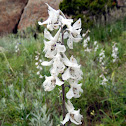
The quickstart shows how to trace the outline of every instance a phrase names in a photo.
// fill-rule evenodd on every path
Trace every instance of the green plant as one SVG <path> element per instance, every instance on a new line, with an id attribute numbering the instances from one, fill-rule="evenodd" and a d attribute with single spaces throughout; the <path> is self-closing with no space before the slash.
<path id="1" fill-rule="evenodd" d="M 40 103 L 36 100 L 35 104 L 34 102 L 33 104 L 34 108 L 33 109 L 30 113 L 30 114 L 32 117 L 31 116 L 29 125 L 32 126 L 53 126 L 53 120 L 50 121 L 50 114 L 47 113 L 47 109 L 46 105 L 45 105 L 41 107 L 42 104 Z"/>
<path id="2" fill-rule="evenodd" d="M 94 41 L 97 41 L 99 48 L 95 54 L 92 50 L 90 53 L 84 51 L 83 45 L 83 41 L 79 44 L 74 43 L 74 49 L 67 52 L 68 58 L 73 54 L 81 65 L 84 74 L 83 78 L 79 83 L 83 83 L 82 87 L 84 91 L 79 99 L 72 99 L 72 103 L 74 103 L 76 109 L 81 107 L 81 112 L 83 116 L 83 125 L 90 126 L 90 125 L 105 126 L 120 126 L 118 125 L 125 126 L 126 122 L 125 120 L 126 116 L 126 59 L 126 24 L 123 20 L 119 20 L 112 24 L 104 26 L 100 25 L 91 29 L 89 34 L 90 38 L 90 42 L 88 43 L 88 47 L 93 50 L 94 48 Z M 3 126 L 29 126 L 30 120 L 31 118 L 37 119 L 31 113 L 38 115 L 33 104 L 34 103 L 38 102 L 40 108 L 36 110 L 40 112 L 41 108 L 46 104 L 47 108 L 46 115 L 50 115 L 50 121 L 53 120 L 53 125 L 56 126 L 60 123 L 60 119 L 62 119 L 61 112 L 62 114 L 61 103 L 61 88 L 57 87 L 54 90 L 54 92 L 45 92 L 41 86 L 45 79 L 41 79 L 36 75 L 37 71 L 35 64 L 35 58 L 36 54 L 35 51 L 39 52 L 44 56 L 42 49 L 44 47 L 42 34 L 38 34 L 38 38 L 36 41 L 33 36 L 25 38 L 11 34 L 0 38 L 0 50 L 2 49 L 4 52 L 9 63 L 16 75 L 13 74 L 4 56 L 1 51 L 0 52 L 0 124 Z M 101 79 L 99 77 L 101 73 L 101 68 L 98 62 L 98 58 L 101 48 L 105 49 L 105 54 L 106 58 L 105 60 L 106 64 L 107 76 L 108 81 L 106 86 L 100 85 Z M 111 54 L 113 42 L 116 42 L 119 51 L 118 56 L 119 57 L 116 63 L 112 63 L 112 59 L 110 55 Z M 20 42 L 22 43 L 19 48 L 21 53 L 15 53 L 15 42 Z M 48 77 L 50 75 L 48 67 L 44 67 L 42 73 L 44 75 L 46 74 Z M 66 87 L 66 91 L 68 91 L 68 87 Z M 47 60 L 45 57 L 43 60 Z M 111 28 L 113 30 L 110 32 Z M 10 87 L 13 85 L 13 88 Z"/>
<path id="3" fill-rule="evenodd" d="M 72 15 L 75 19 L 75 21 L 78 17 L 82 19 L 82 27 L 86 28 L 86 29 L 91 27 L 92 25 L 93 27 L 93 23 L 95 22 L 93 22 L 91 17 L 95 15 L 97 17 L 95 18 L 100 18 L 101 13 L 102 14 L 104 15 L 108 12 L 105 12 L 109 10 L 107 10 L 106 10 L 106 6 L 109 9 L 109 8 L 113 8 L 116 4 L 113 4 L 114 1 L 112 0 L 63 0 L 60 4 L 59 6 L 62 11 L 69 16 L 71 16 Z"/>

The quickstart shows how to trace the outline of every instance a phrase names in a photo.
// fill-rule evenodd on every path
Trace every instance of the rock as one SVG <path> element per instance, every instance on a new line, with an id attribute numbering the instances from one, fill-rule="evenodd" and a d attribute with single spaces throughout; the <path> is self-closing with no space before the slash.
<path id="1" fill-rule="evenodd" d="M 29 0 L 0 0 L 0 35 L 6 34 L 12 32 L 16 32 L 16 28 L 21 16 L 23 10 L 28 1 Z"/>
<path id="2" fill-rule="evenodd" d="M 126 5 L 126 1 L 124 0 L 117 0 L 117 1 L 118 6 L 122 7 L 120 6 L 125 6 Z"/>
<path id="3" fill-rule="evenodd" d="M 35 23 L 41 19 L 46 20 L 48 16 L 48 12 L 47 5 L 44 3 L 47 3 L 52 7 L 55 9 L 59 9 L 59 3 L 63 0 L 29 0 L 29 1 L 26 7 L 25 8 L 20 21 L 18 27 L 19 30 L 24 29 L 30 26 L 35 25 Z"/>

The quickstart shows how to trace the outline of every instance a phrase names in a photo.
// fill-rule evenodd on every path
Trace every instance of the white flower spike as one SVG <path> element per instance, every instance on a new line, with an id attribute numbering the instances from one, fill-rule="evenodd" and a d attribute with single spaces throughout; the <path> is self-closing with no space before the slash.
<path id="1" fill-rule="evenodd" d="M 82 79 L 82 74 L 83 74 L 80 68 L 82 66 L 78 65 L 78 64 L 76 59 L 72 56 L 70 57 L 70 61 L 65 54 L 66 50 L 65 43 L 64 45 L 63 39 L 67 39 L 67 46 L 71 49 L 73 49 L 73 42 L 78 42 L 82 39 L 80 34 L 81 30 L 81 19 L 77 20 L 72 26 L 73 20 L 74 19 L 66 19 L 66 18 L 62 12 L 61 10 L 56 10 L 51 7 L 46 3 L 47 7 L 48 5 L 48 10 L 49 16 L 47 20 L 43 22 L 38 22 L 40 26 L 41 25 L 47 24 L 47 29 L 45 29 L 44 32 L 44 36 L 45 38 L 44 43 L 45 45 L 43 50 L 45 53 L 45 57 L 49 58 L 51 60 L 49 61 L 42 61 L 40 62 L 42 66 L 50 66 L 50 75 L 49 77 L 45 76 L 45 81 L 43 82 L 43 86 L 45 91 L 52 91 L 57 85 L 59 86 L 63 85 L 62 88 L 63 89 L 65 90 L 64 81 L 68 81 L 70 85 L 70 90 L 66 93 L 66 97 L 67 99 L 75 98 L 79 98 L 82 92 L 83 92 L 82 87 L 81 89 L 82 84 L 78 84 L 79 80 Z M 81 119 L 82 119 L 82 115 L 80 114 L 80 110 L 74 110 L 74 108 L 71 102 L 68 100 L 68 103 L 66 103 L 66 107 L 68 111 L 65 118 L 62 122 L 63 125 L 70 120 L 72 122 L 77 125 L 78 125 L 82 124 Z M 51 30 L 58 29 L 56 34 L 53 36 L 50 34 L 52 33 L 47 30 L 48 29 Z M 38 63 L 36 61 L 37 68 L 40 69 L 40 67 Z M 39 72 L 40 78 L 44 78 L 43 77 Z M 65 105 L 65 100 L 63 100 L 63 104 Z M 63 90 L 62 94 L 65 95 L 65 93 Z M 36 56 L 36 60 L 39 61 L 37 57 Z"/>

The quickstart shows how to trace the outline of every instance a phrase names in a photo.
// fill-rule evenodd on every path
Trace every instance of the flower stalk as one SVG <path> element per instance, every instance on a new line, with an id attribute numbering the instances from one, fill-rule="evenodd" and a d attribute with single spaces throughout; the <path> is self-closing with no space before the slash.
<path id="1" fill-rule="evenodd" d="M 63 121 L 65 117 L 65 87 L 63 83 L 62 88 L 62 105 L 63 117 Z M 64 126 L 65 126 L 65 125 L 64 124 Z"/>
<path id="2" fill-rule="evenodd" d="M 65 118 L 65 87 L 63 83 L 62 88 L 62 109 L 63 117 L 63 121 Z M 64 45 L 63 35 L 64 35 L 63 31 L 63 27 L 61 25 L 61 29 L 62 41 L 61 43 Z M 63 125 L 65 126 L 65 124 Z"/>

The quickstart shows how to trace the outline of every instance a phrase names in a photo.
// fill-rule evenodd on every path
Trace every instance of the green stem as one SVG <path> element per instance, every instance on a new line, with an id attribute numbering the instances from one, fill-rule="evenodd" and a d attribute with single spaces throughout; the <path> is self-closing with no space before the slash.
<path id="1" fill-rule="evenodd" d="M 65 88 L 63 83 L 62 88 L 62 103 L 63 115 L 63 120 L 65 117 Z M 65 125 L 64 124 L 64 126 L 65 126 Z"/>
<path id="2" fill-rule="evenodd" d="M 4 52 L 2 50 L 2 53 L 5 59 L 8 64 L 10 69 L 14 75 L 15 77 L 16 75 L 9 62 L 7 59 L 7 58 Z"/>
<path id="3" fill-rule="evenodd" d="M 65 117 L 65 87 L 63 83 L 62 88 L 62 105 L 63 117 L 63 121 Z M 62 39 L 62 43 L 64 46 L 63 35 L 64 35 L 62 25 L 61 27 Z M 66 124 L 62 125 L 65 126 L 65 125 Z"/>

